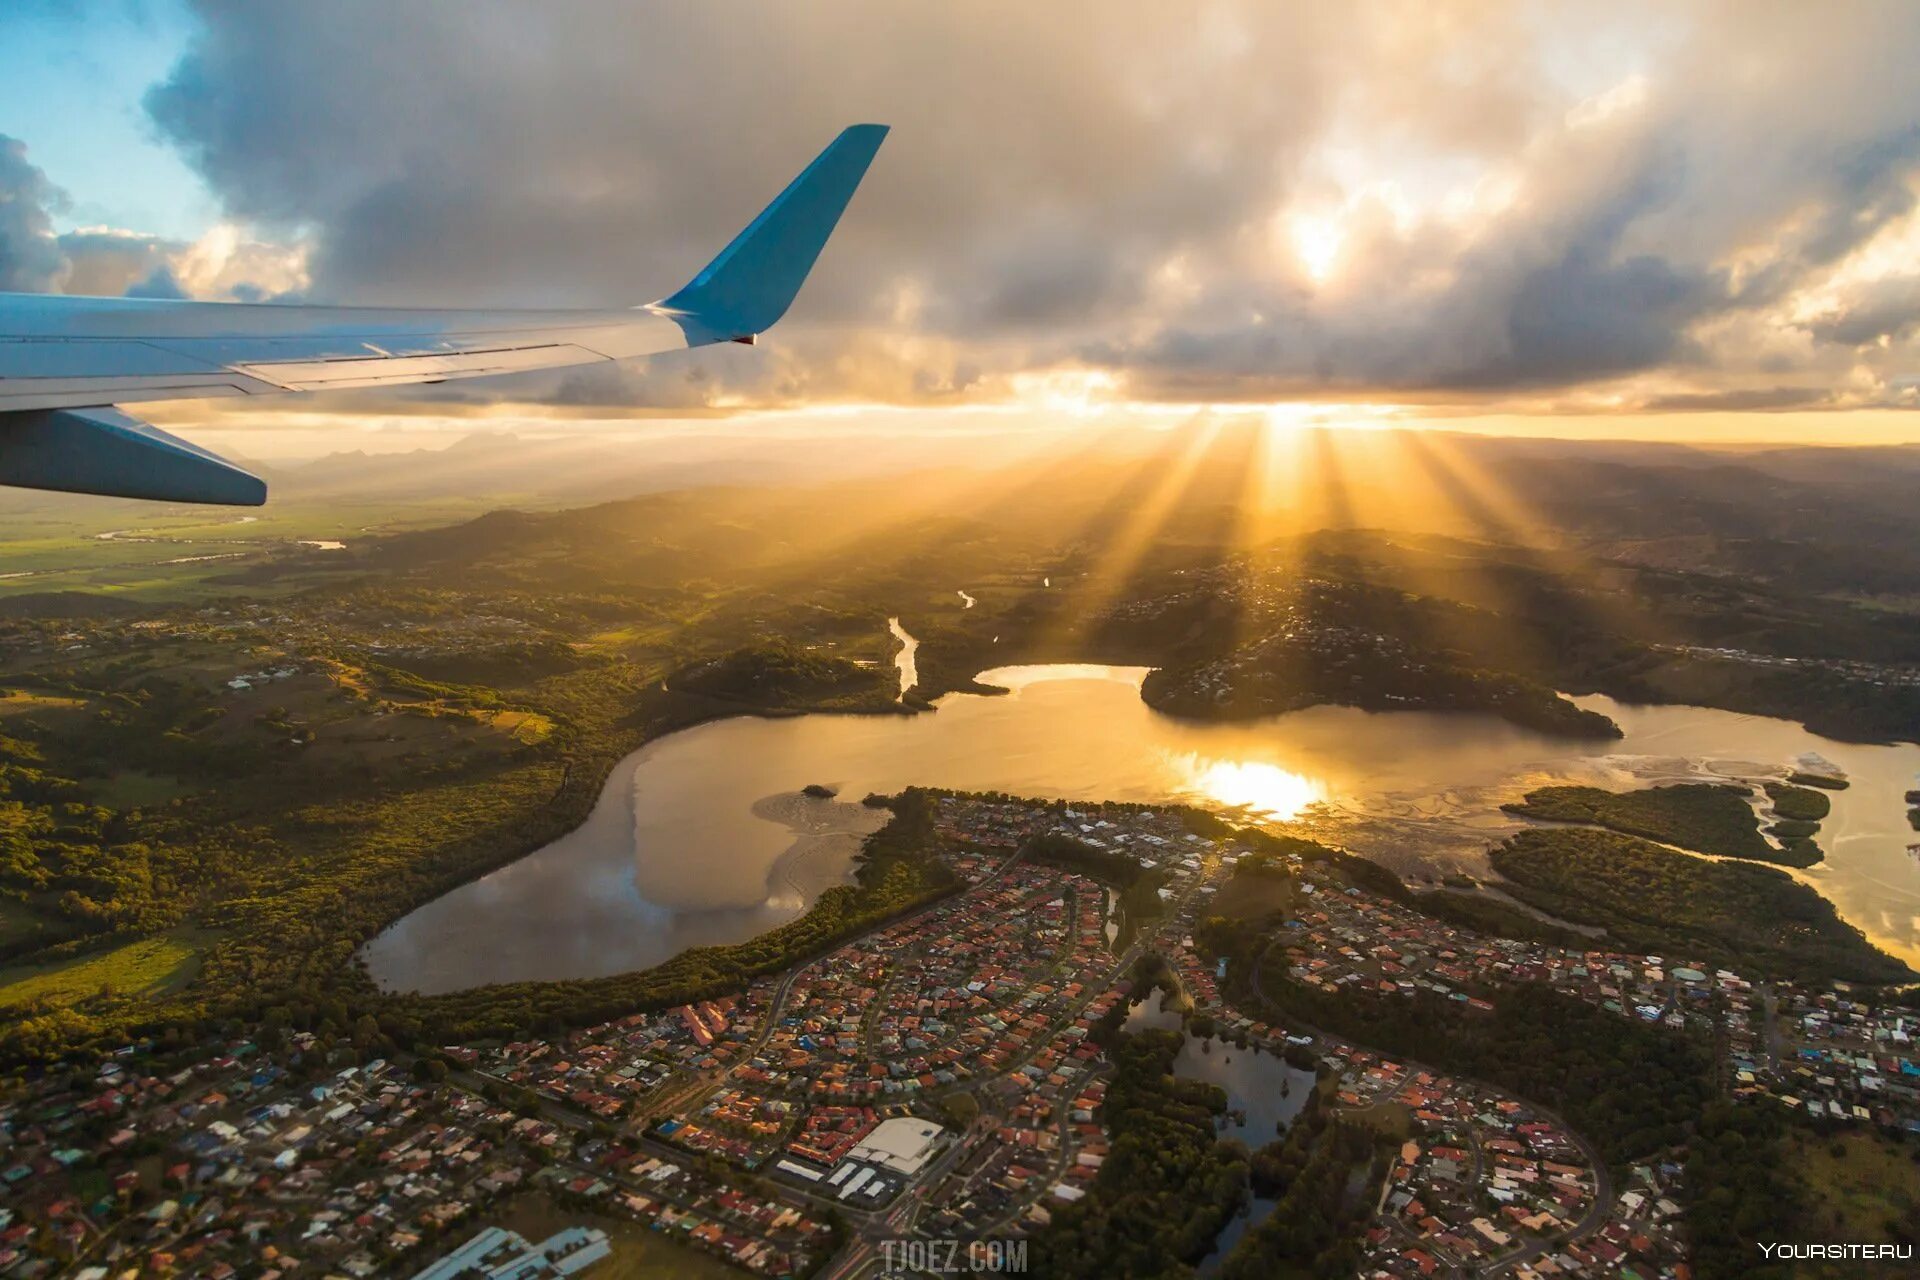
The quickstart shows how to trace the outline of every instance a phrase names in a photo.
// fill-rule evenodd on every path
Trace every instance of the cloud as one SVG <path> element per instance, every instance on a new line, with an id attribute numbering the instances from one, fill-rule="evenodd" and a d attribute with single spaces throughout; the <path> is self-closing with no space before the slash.
<path id="1" fill-rule="evenodd" d="M 111 228 L 90 228 L 61 234 L 55 243 L 64 263 L 59 279 L 60 292 L 90 296 L 121 296 L 167 268 L 168 259 L 186 246 L 146 234 Z"/>
<path id="2" fill-rule="evenodd" d="M 1823 342 L 1856 347 L 1909 336 L 1920 323 L 1920 276 L 1904 275 L 1875 280 L 1856 290 L 1833 309 L 1808 321 L 1805 328 Z"/>
<path id="3" fill-rule="evenodd" d="M 54 214 L 68 207 L 68 195 L 31 162 L 24 143 L 0 134 L 0 290 L 167 299 L 194 297 L 241 301 L 293 300 L 305 286 L 305 246 L 299 243 L 265 243 L 245 238 L 230 224 L 217 225 L 197 242 L 177 241 L 118 227 L 88 227 L 55 234 Z"/>
<path id="4" fill-rule="evenodd" d="M 129 287 L 125 292 L 125 296 L 131 298 L 174 300 L 183 299 L 188 296 L 169 264 L 162 263 L 157 266 L 142 280 Z"/>
<path id="5" fill-rule="evenodd" d="M 185 297 L 169 263 L 190 247 L 145 234 L 110 228 L 89 228 L 55 234 L 54 215 L 68 207 L 68 195 L 31 162 L 23 142 L 0 135 L 0 290 L 67 293 L 98 296 Z"/>
<path id="6" fill-rule="evenodd" d="M 0 134 L 0 290 L 42 292 L 54 287 L 64 272 L 65 260 L 53 235 L 50 209 L 59 205 L 65 198 L 46 178 L 43 172 L 28 161 L 24 142 Z"/>
<path id="7" fill-rule="evenodd" d="M 67 246 L 65 277 L 208 296 L 295 296 L 354 303 L 622 305 L 664 296 L 688 276 L 845 122 L 883 119 L 896 131 L 792 315 L 760 350 L 428 391 L 423 397 L 706 409 L 844 398 L 934 403 L 1001 398 L 1047 370 L 1094 370 L 1120 395 L 1185 401 L 1345 397 L 1433 403 L 1611 395 L 1618 404 L 1764 404 L 1783 387 L 1826 388 L 1836 404 L 1893 402 L 1920 349 L 1920 294 L 1882 264 L 1890 238 L 1920 235 L 1919 10 L 1889 6 L 1633 3 L 1601 9 L 1115 2 L 1088 9 L 995 2 L 936 6 L 838 0 L 754 10 L 577 0 L 558 10 L 499 0 L 294 6 L 204 0 L 192 45 L 146 105 L 226 207 L 231 244 Z M 2 269 L 58 286 L 39 190 L 0 222 Z M 0 154 L 0 181 L 28 190 L 12 152 Z"/>
<path id="8" fill-rule="evenodd" d="M 1774 387 L 1757 387 L 1718 393 L 1679 393 L 1652 397 L 1636 407 L 1647 412 L 1728 412 L 1751 413 L 1830 407 L 1837 404 L 1837 398 L 1830 389 L 1787 386 Z"/>

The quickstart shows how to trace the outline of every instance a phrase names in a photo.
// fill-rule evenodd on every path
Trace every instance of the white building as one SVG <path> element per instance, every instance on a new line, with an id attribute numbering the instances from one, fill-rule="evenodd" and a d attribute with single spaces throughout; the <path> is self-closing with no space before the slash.
<path id="1" fill-rule="evenodd" d="M 876 1165 L 907 1177 L 915 1176 L 933 1158 L 942 1129 L 938 1123 L 911 1117 L 886 1119 L 849 1152 L 850 1159 Z"/>

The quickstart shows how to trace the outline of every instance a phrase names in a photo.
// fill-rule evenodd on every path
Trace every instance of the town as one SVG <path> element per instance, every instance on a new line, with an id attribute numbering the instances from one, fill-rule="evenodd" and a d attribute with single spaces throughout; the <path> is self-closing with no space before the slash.
<path id="1" fill-rule="evenodd" d="M 49 1073 L 0 1101 L 0 1276 L 368 1276 L 589 1276 L 601 1260 L 657 1238 L 685 1257 L 768 1277 L 867 1275 L 893 1240 L 1029 1238 L 1095 1188 L 1113 1139 L 1104 1104 L 1113 1066 L 1102 1036 L 1146 1024 L 1183 1028 L 1227 1103 L 1223 1135 L 1263 1144 L 1244 1116 L 1275 1104 L 1225 1072 L 1237 1054 L 1285 1071 L 1279 1131 L 1308 1099 L 1385 1126 L 1395 1137 L 1363 1239 L 1366 1276 L 1683 1276 L 1687 1252 L 1678 1155 L 1611 1169 L 1592 1140 L 1536 1102 L 1280 1019 L 1199 941 L 1231 897 L 1260 882 L 1287 886 L 1266 965 L 1326 996 L 1437 997 L 1475 1018 L 1517 983 L 1546 986 L 1619 1017 L 1715 1044 L 1728 1092 L 1748 1105 L 1793 1108 L 1824 1124 L 1920 1133 L 1920 1017 L 1832 990 L 1753 980 L 1678 956 L 1633 955 L 1482 936 L 1350 883 L 1310 851 L 1276 852 L 1244 832 L 1170 808 L 1019 801 L 947 794 L 936 798 L 936 852 L 962 880 L 962 890 L 733 996 L 628 1016 L 558 1037 L 444 1046 L 385 1059 L 277 1029 L 203 1045 L 130 1043 L 93 1068 Z M 531 1202 L 546 1210 L 539 1231 L 513 1216 Z M 1149 959 L 1161 975 L 1148 990 L 1138 977 Z"/>

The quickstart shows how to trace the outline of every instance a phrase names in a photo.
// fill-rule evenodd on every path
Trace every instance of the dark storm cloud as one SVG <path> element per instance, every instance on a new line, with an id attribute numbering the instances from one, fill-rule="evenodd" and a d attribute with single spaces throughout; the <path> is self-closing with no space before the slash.
<path id="1" fill-rule="evenodd" d="M 1340 392 L 1487 393 L 1665 373 L 1735 394 L 1746 380 L 1842 371 L 1775 311 L 1911 210 L 1920 150 L 1920 9 L 1873 5 L 1732 4 L 1608 9 L 1115 3 L 1095 7 L 838 3 L 756 7 L 517 2 L 268 4 L 205 0 L 200 36 L 148 107 L 237 218 L 310 240 L 310 296 L 351 302 L 625 304 L 662 296 L 688 276 L 845 122 L 877 118 L 897 130 L 777 341 L 751 357 L 515 383 L 566 403 L 686 404 L 847 394 L 919 399 L 988 392 L 1019 372 L 1073 360 L 1112 368 L 1135 393 L 1197 399 Z M 1324 283 L 1308 279 L 1287 240 L 1289 210 L 1317 208 L 1340 224 L 1340 266 Z M 1507 189 L 1457 216 L 1422 204 L 1439 187 L 1474 189 L 1455 169 Z M 1810 331 L 1830 348 L 1879 323 L 1862 313 Z"/>
<path id="2" fill-rule="evenodd" d="M 1909 182 L 1920 154 L 1920 125 L 1906 125 L 1843 152 L 1830 169 L 1836 197 L 1821 212 L 1813 232 L 1806 238 L 1801 257 L 1812 264 L 1831 263 L 1864 241 L 1873 232 L 1914 209 L 1914 196 Z"/>
<path id="3" fill-rule="evenodd" d="M 1638 176 L 1598 203 L 1554 258 L 1525 268 L 1506 305 L 1507 348 L 1478 368 L 1463 369 L 1456 381 L 1463 385 L 1559 384 L 1652 368 L 1683 356 L 1696 358 L 1685 335 L 1690 322 L 1728 299 L 1724 273 L 1690 267 L 1648 252 L 1625 256 L 1621 246 L 1629 231 L 1649 212 L 1666 206 L 1684 184 L 1684 161 L 1670 152 L 1658 151 L 1647 159 Z"/>
<path id="4" fill-rule="evenodd" d="M 1667 207 L 1685 186 L 1685 159 L 1677 152 L 1654 142 L 1625 180 L 1580 209 L 1556 254 L 1523 270 L 1507 304 L 1507 347 L 1503 353 L 1461 379 L 1465 383 L 1559 383 L 1646 369 L 1669 361 L 1685 346 L 1684 331 L 1692 320 L 1725 297 L 1724 281 L 1711 273 L 1676 264 L 1655 253 L 1625 254 L 1622 242 L 1648 213 Z"/>

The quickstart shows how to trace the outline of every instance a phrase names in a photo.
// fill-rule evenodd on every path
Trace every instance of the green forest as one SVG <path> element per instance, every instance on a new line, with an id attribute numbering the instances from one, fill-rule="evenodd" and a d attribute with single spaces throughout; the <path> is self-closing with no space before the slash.
<path id="1" fill-rule="evenodd" d="M 1744 863 L 1707 861 L 1676 853 L 1635 837 L 1604 831 L 1558 828 L 1522 831 L 1491 852 L 1492 867 L 1511 883 L 1502 887 L 1529 904 L 1568 921 L 1604 926 L 1614 942 L 1634 950 L 1688 956 L 1755 975 L 1817 980 L 1838 978 L 1870 983 L 1911 981 L 1908 967 L 1870 945 L 1858 929 L 1841 920 L 1827 899 L 1778 870 Z"/>
<path id="2" fill-rule="evenodd" d="M 1411 999 L 1350 992 L 1332 995 L 1292 981 L 1277 956 L 1259 970 L 1259 990 L 1284 1015 L 1376 1049 L 1487 1082 L 1557 1110 L 1576 1131 L 1595 1141 L 1610 1164 L 1642 1158 L 1683 1140 L 1689 1123 L 1716 1089 L 1711 1057 L 1704 1046 L 1689 1038 L 1629 1020 L 1536 984 L 1516 984 L 1487 993 L 1495 1008 L 1491 1014 L 1463 1015 L 1457 1004 L 1423 992 Z"/>
<path id="3" fill-rule="evenodd" d="M 710 697 L 734 700 L 755 706 L 785 710 L 896 710 L 894 673 L 890 667 L 863 666 L 845 658 L 806 650 L 788 642 L 778 641 L 747 646 L 669 676 L 669 687 Z"/>
<path id="4" fill-rule="evenodd" d="M 1523 801 L 1502 805 L 1506 811 L 1524 817 L 1561 822 L 1590 824 L 1704 853 L 1766 861 L 1788 860 L 1763 838 L 1746 787 L 1719 784 L 1676 784 L 1615 793 L 1591 786 L 1547 786 L 1528 792 Z"/>
<path id="5" fill-rule="evenodd" d="M 705 991 L 767 961 L 762 953 L 684 956 L 652 976 L 431 1002 L 379 993 L 353 960 L 358 947 L 408 910 L 552 841 L 584 819 L 615 760 L 660 735 L 721 716 L 820 707 L 908 713 L 895 699 L 886 618 L 897 615 L 921 641 L 921 695 L 933 699 L 991 665 L 1062 658 L 1159 667 L 1149 698 L 1206 670 L 1266 682 L 1287 705 L 1468 706 L 1556 732 L 1613 732 L 1551 691 L 1564 688 L 1813 717 L 1860 737 L 1914 720 L 1908 695 L 1810 665 L 1793 676 L 1715 669 L 1682 649 L 1701 642 L 1888 662 L 1911 650 L 1914 630 L 1895 618 L 1737 576 L 1541 557 L 1491 538 L 1336 529 L 1290 533 L 1261 548 L 1228 547 L 1205 519 L 1181 520 L 1123 571 L 1100 555 L 1100 532 L 1124 518 L 1158 473 L 1149 465 L 1021 474 L 996 491 L 944 475 L 763 490 L 679 490 L 560 512 L 497 511 L 442 527 L 382 527 L 325 556 L 264 551 L 157 575 L 152 591 L 88 590 L 85 576 L 60 576 L 63 591 L 0 588 L 0 999 L 9 1011 L 0 1058 L 18 1062 L 108 1045 L 147 1029 L 208 1027 L 273 1008 L 339 1026 L 373 1015 L 400 1036 L 540 1022 L 577 1003 L 582 1014 L 630 994 Z M 785 934 L 776 952 L 868 918 L 869 905 L 914 902 L 937 888 L 898 864 L 822 906 L 822 934 Z M 1196 473 L 1194 497 L 1237 492 L 1242 470 Z M 132 558 L 140 545 L 74 537 L 73 546 Z M 977 607 L 961 609 L 943 584 L 965 581 Z"/>
<path id="6" fill-rule="evenodd" d="M 1765 786 L 1766 793 L 1772 799 L 1775 811 L 1781 818 L 1793 821 L 1818 823 L 1828 817 L 1831 809 L 1831 800 L 1824 792 L 1810 788 L 1769 781 Z"/>
<path id="7" fill-rule="evenodd" d="M 1244 1235 L 1225 1259 L 1219 1273 L 1223 1280 L 1339 1280 L 1354 1275 L 1360 1258 L 1360 1233 L 1370 1219 L 1387 1166 L 1388 1140 L 1383 1132 L 1355 1117 L 1337 1114 L 1326 1102 L 1328 1089 L 1321 1087 L 1281 1137 L 1254 1153 L 1251 1166 L 1254 1191 L 1277 1202 L 1270 1213 Z"/>
<path id="8" fill-rule="evenodd" d="M 935 857 L 928 792 L 888 797 L 891 820 L 863 846 L 854 883 L 826 891 L 803 917 L 737 946 L 696 948 L 650 970 L 587 981 L 514 983 L 430 997 L 380 992 L 354 958 L 393 919 L 578 827 L 618 759 L 646 742 L 717 717 L 822 710 L 912 715 L 990 666 L 1060 659 L 1151 666 L 1145 702 L 1178 715 L 1223 720 L 1319 705 L 1470 710 L 1553 735 L 1603 742 L 1620 730 L 1559 691 L 1789 716 L 1853 741 L 1913 736 L 1920 690 L 1873 674 L 1920 654 L 1920 625 L 1895 611 L 1826 596 L 1831 575 L 1722 547 L 1693 569 L 1432 532 L 1327 529 L 1247 548 L 1226 540 L 1201 500 L 1121 565 L 1104 538 L 1134 514 L 1157 476 L 1086 468 L 990 485 L 935 475 L 805 489 L 678 491 L 559 513 L 500 511 L 458 525 L 368 536 L 325 558 L 269 554 L 181 575 L 166 589 L 0 591 L 0 1067 L 36 1071 L 147 1036 L 174 1047 L 222 1030 L 275 1042 L 295 1028 L 368 1052 L 419 1051 L 464 1040 L 539 1035 L 730 991 L 936 901 L 956 887 Z M 1274 859 L 1298 852 L 1353 884 L 1470 928 L 1579 946 L 1588 940 L 1484 896 L 1413 892 L 1385 867 L 1305 840 L 1246 834 L 1275 858 L 1244 861 L 1232 892 L 1245 917 L 1195 932 L 1228 956 L 1235 1001 L 1267 996 L 1277 1017 L 1492 1084 L 1554 1109 L 1617 1165 L 1687 1146 L 1689 1210 L 1702 1280 L 1744 1273 L 1757 1234 L 1782 1222 L 1782 1156 L 1805 1132 L 1755 1107 L 1724 1108 L 1705 1045 L 1530 986 L 1489 990 L 1491 1014 L 1430 998 L 1326 997 L 1265 964 L 1260 920 L 1290 900 Z M 1608 829 L 1523 831 L 1492 855 L 1513 896 L 1556 917 L 1605 930 L 1606 944 L 1730 965 L 1754 976 L 1908 980 L 1811 890 L 1769 867 L 1690 859 L 1647 840 L 1757 860 L 1818 859 L 1811 842 L 1830 805 L 1803 777 L 1767 788 L 1787 855 L 1771 849 L 1738 791 L 1702 786 L 1536 790 L 1516 812 Z M 1219 1091 L 1171 1076 L 1179 1032 L 1113 1037 L 1114 1073 L 1103 1114 L 1115 1144 L 1089 1195 L 1034 1242 L 1039 1275 L 1186 1276 L 1252 1189 L 1283 1205 L 1224 1262 L 1228 1277 L 1346 1275 L 1378 1139 L 1314 1106 L 1279 1140 L 1253 1152 L 1218 1139 Z M 1158 878 L 1075 842 L 1051 842 L 1027 855 L 1078 867 L 1120 888 L 1131 918 L 1159 911 Z M 921 642 L 919 697 L 899 701 L 885 619 L 896 614 Z M 1580 527 L 1613 548 L 1617 517 L 1580 507 Z M 1238 493 L 1244 469 L 1195 477 L 1196 493 Z M 1770 497 L 1756 515 L 1799 522 L 1819 504 L 1786 509 Z"/>
<path id="9" fill-rule="evenodd" d="M 1214 1118 L 1226 1108 L 1226 1094 L 1215 1085 L 1174 1077 L 1171 1069 L 1185 1037 L 1180 1031 L 1145 1030 L 1136 1034 L 1116 1033 L 1107 1046 L 1116 1066 L 1100 1113 L 1112 1145 L 1087 1195 L 1054 1211 L 1051 1225 L 1034 1240 L 1033 1259 L 1037 1275 L 1067 1277 L 1125 1277 L 1131 1280 L 1190 1276 L 1246 1193 L 1249 1155 L 1243 1143 L 1217 1140 Z"/>
<path id="10" fill-rule="evenodd" d="M 1453 656 L 1419 648 L 1397 638 L 1329 627 L 1307 635 L 1268 636 L 1244 648 L 1188 666 L 1168 665 L 1148 674 L 1141 695 L 1155 710 L 1200 719 L 1250 719 L 1329 703 L 1371 710 L 1440 710 L 1485 712 L 1540 732 L 1575 738 L 1616 738 L 1622 733 L 1608 717 L 1576 706 L 1549 687 L 1522 676 L 1465 665 Z"/>
<path id="11" fill-rule="evenodd" d="M 1498 898 L 1475 893 L 1464 893 L 1440 889 L 1418 893 L 1413 903 L 1423 914 L 1488 936 L 1540 942 L 1546 945 L 1585 949 L 1595 941 L 1593 936 L 1543 920 Z"/>

